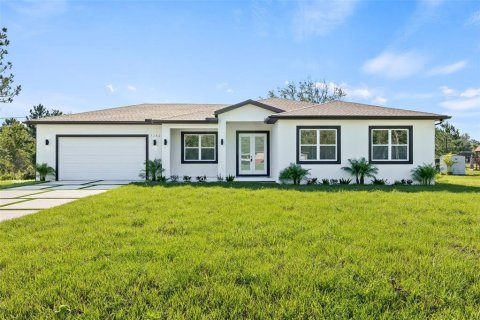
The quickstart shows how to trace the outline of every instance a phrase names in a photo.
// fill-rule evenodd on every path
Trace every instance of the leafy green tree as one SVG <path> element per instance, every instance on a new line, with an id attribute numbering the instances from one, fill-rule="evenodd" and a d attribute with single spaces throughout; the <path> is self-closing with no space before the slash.
<path id="1" fill-rule="evenodd" d="M 30 178 L 34 176 L 34 168 L 33 161 L 35 146 L 35 141 L 25 125 L 16 120 L 8 124 L 4 123 L 0 129 L 0 178 L 15 179 Z"/>
<path id="2" fill-rule="evenodd" d="M 62 111 L 55 109 L 53 109 L 49 110 L 42 105 L 43 104 L 39 104 L 35 106 L 33 106 L 29 111 L 29 115 L 25 117 L 28 120 L 38 119 L 46 117 L 62 115 L 63 113 Z M 34 125 L 28 125 L 28 127 L 32 133 L 33 136 L 36 137 L 36 126 Z"/>
<path id="3" fill-rule="evenodd" d="M 10 42 L 7 37 L 7 28 L 2 28 L 0 32 L 0 103 L 10 103 L 13 101 L 13 97 L 17 96 L 21 90 L 21 86 L 19 85 L 15 87 L 13 84 L 14 80 L 14 75 L 8 71 L 12 69 L 12 63 L 5 60 L 6 56 L 8 52 L 7 48 Z"/>
<path id="4" fill-rule="evenodd" d="M 447 122 L 443 122 L 436 127 L 435 132 L 435 150 L 436 157 L 450 153 L 458 153 L 462 151 L 472 151 L 478 143 L 478 141 L 474 140 L 466 133 L 461 134 L 460 130 L 455 127 L 451 124 Z"/>
<path id="5" fill-rule="evenodd" d="M 346 96 L 346 92 L 339 86 L 333 83 L 328 83 L 324 80 L 322 81 L 314 81 L 310 79 L 306 79 L 297 83 L 293 81 L 288 83 L 283 87 L 277 87 L 277 89 L 271 90 L 268 93 L 268 97 L 278 97 L 286 99 L 310 102 L 318 104 L 324 103 L 335 100 L 339 100 Z"/>

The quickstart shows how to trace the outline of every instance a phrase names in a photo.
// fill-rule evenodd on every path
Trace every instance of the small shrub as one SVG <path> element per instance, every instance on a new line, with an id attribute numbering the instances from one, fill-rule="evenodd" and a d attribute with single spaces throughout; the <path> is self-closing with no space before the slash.
<path id="1" fill-rule="evenodd" d="M 393 184 L 396 185 L 405 185 L 406 183 L 406 181 L 404 180 L 398 181 L 400 180 L 395 180 Z"/>
<path id="2" fill-rule="evenodd" d="M 412 175 L 413 179 L 424 185 L 430 185 L 434 182 L 436 175 L 437 177 L 438 172 L 434 165 L 432 164 L 424 164 L 416 167 L 417 168 L 412 169 Z"/>
<path id="3" fill-rule="evenodd" d="M 413 184 L 413 180 L 409 179 L 408 180 L 407 178 L 406 183 L 409 185 Z"/>
<path id="4" fill-rule="evenodd" d="M 186 182 L 190 182 L 191 180 L 191 176 L 184 175 L 183 177 L 183 181 Z"/>
<path id="5" fill-rule="evenodd" d="M 443 160 L 445 164 L 447 167 L 447 175 L 452 174 L 452 171 L 453 165 L 457 162 L 453 160 L 453 154 L 451 152 L 445 155 L 444 154 Z"/>
<path id="6" fill-rule="evenodd" d="M 347 185 L 351 183 L 352 179 L 341 178 L 340 180 L 339 178 L 339 184 L 343 185 Z"/>
<path id="7" fill-rule="evenodd" d="M 166 177 L 162 175 L 157 177 L 157 181 L 162 182 L 166 182 L 168 180 L 167 177 Z"/>
<path id="8" fill-rule="evenodd" d="M 301 183 L 301 181 L 305 179 L 310 173 L 309 174 L 310 169 L 305 169 L 300 166 L 300 165 L 293 163 L 289 163 L 291 164 L 280 172 L 279 179 L 283 182 L 288 181 L 292 181 L 294 185 L 297 185 Z"/>
<path id="9" fill-rule="evenodd" d="M 37 164 L 35 168 L 36 168 L 36 172 L 40 175 L 39 176 L 40 181 L 44 181 L 46 180 L 46 176 L 55 174 L 55 169 L 49 166 L 48 165 L 47 163 L 43 163 L 41 164 Z"/>
<path id="10" fill-rule="evenodd" d="M 177 175 L 171 175 L 170 177 L 170 181 L 172 182 L 176 182 L 178 181 L 180 177 Z"/>
<path id="11" fill-rule="evenodd" d="M 217 181 L 219 182 L 223 182 L 224 180 L 223 176 L 220 174 L 218 174 L 217 177 Z"/>
<path id="12" fill-rule="evenodd" d="M 227 183 L 228 182 L 233 182 L 235 180 L 235 176 L 233 175 L 227 175 L 225 179 Z"/>
<path id="13" fill-rule="evenodd" d="M 338 179 L 330 179 L 330 183 L 331 185 L 335 185 L 338 184 Z"/>
<path id="14" fill-rule="evenodd" d="M 322 179 L 322 184 L 325 185 L 329 185 L 330 184 L 330 180 L 328 179 Z"/>
<path id="15" fill-rule="evenodd" d="M 388 181 L 387 179 L 378 179 L 375 177 L 373 177 L 372 184 L 375 185 L 385 185 L 389 182 Z"/>
<path id="16" fill-rule="evenodd" d="M 158 180 L 159 181 L 166 181 L 166 179 L 163 179 L 163 173 L 165 170 L 163 167 L 161 159 L 155 159 L 153 160 L 149 160 L 144 163 L 145 165 L 145 169 L 144 169 L 140 172 L 139 177 L 146 179 L 148 178 L 149 180 L 154 181 Z"/>
<path id="17" fill-rule="evenodd" d="M 207 178 L 206 175 L 202 175 L 204 176 L 197 176 L 196 178 L 197 182 L 205 182 Z"/>
<path id="18" fill-rule="evenodd" d="M 316 178 L 312 178 L 305 180 L 307 181 L 307 185 L 312 185 L 317 184 L 317 180 L 319 179 Z"/>
<path id="19" fill-rule="evenodd" d="M 351 166 L 347 167 L 342 167 L 343 170 L 350 172 L 352 176 L 355 176 L 357 184 L 364 184 L 364 177 L 374 177 L 374 174 L 378 174 L 378 168 L 373 165 L 367 161 L 363 156 L 362 158 L 358 159 L 347 159 Z"/>

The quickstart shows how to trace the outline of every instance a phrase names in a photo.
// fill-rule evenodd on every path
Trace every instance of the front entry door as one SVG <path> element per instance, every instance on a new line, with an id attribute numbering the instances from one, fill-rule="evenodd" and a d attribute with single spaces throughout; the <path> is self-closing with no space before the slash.
<path id="1" fill-rule="evenodd" d="M 245 176 L 266 176 L 269 174 L 268 169 L 268 132 L 260 132 L 251 133 L 243 132 L 238 134 L 238 153 L 237 174 L 240 176 L 244 175 Z"/>

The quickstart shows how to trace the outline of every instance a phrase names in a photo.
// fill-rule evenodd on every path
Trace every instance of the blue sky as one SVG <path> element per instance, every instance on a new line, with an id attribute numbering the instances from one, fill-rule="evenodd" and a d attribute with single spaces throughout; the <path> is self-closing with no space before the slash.
<path id="1" fill-rule="evenodd" d="M 169 2 L 161 1 L 0 1 L 0 25 L 8 27 L 11 44 L 8 59 L 14 63 L 15 80 L 24 88 L 12 104 L 0 104 L 0 117 L 24 116 L 32 106 L 39 103 L 68 112 L 77 112 L 145 102 L 190 102 L 233 103 L 266 95 L 267 91 L 292 80 L 311 79 L 332 81 L 344 87 L 348 93 L 347 100 L 448 114 L 454 116 L 451 122 L 474 137 L 480 140 L 480 1 L 248 1 Z"/>

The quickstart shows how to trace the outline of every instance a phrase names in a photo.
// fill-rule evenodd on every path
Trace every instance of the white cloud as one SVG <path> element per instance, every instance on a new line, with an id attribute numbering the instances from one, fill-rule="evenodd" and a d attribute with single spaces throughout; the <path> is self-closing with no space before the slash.
<path id="1" fill-rule="evenodd" d="M 113 86 L 112 84 L 109 84 L 105 86 L 110 92 L 111 93 L 115 92 L 116 90 Z"/>
<path id="2" fill-rule="evenodd" d="M 315 0 L 313 1 L 302 1 L 298 10 L 294 16 L 294 30 L 297 37 L 301 39 L 311 36 L 325 35 L 344 23 L 353 13 L 357 2 L 356 0 L 335 0 L 329 1 Z"/>
<path id="3" fill-rule="evenodd" d="M 467 64 L 467 60 L 462 60 L 448 65 L 438 66 L 431 69 L 427 72 L 427 75 L 431 76 L 438 75 L 446 75 L 454 73 L 461 70 L 465 68 Z"/>
<path id="4" fill-rule="evenodd" d="M 138 89 L 136 87 L 132 85 L 128 85 L 127 88 L 129 91 L 135 91 Z"/>
<path id="5" fill-rule="evenodd" d="M 476 25 L 480 25 L 480 10 L 476 10 L 478 11 L 475 11 L 469 19 L 468 18 L 467 24 Z"/>
<path id="6" fill-rule="evenodd" d="M 445 102 L 440 103 L 440 106 L 450 110 L 461 111 L 476 109 L 480 109 L 480 97 L 475 97 L 477 98 L 465 99 L 460 99 L 444 101 Z"/>
<path id="7" fill-rule="evenodd" d="M 440 89 L 442 93 L 443 94 L 447 96 L 451 96 L 459 94 L 458 93 L 458 91 L 448 87 L 449 86 L 441 86 Z"/>
<path id="8" fill-rule="evenodd" d="M 381 96 L 377 96 L 373 101 L 373 103 L 382 105 L 386 103 L 387 101 L 387 99 Z"/>
<path id="9" fill-rule="evenodd" d="M 217 89 L 223 91 L 227 93 L 234 93 L 234 91 L 229 85 L 227 82 L 219 82 L 221 83 L 217 83 L 216 86 Z"/>
<path id="10" fill-rule="evenodd" d="M 467 98 L 471 98 L 475 97 L 480 96 L 480 88 L 469 88 L 461 93 L 460 96 L 463 97 Z"/>
<path id="11" fill-rule="evenodd" d="M 381 76 L 390 79 L 402 79 L 407 78 L 417 73 L 424 68 L 425 62 L 425 58 L 421 55 L 413 51 L 409 51 L 401 53 L 384 52 L 372 59 L 365 62 L 362 69 L 365 73 Z"/>
<path id="12" fill-rule="evenodd" d="M 369 89 L 365 88 L 359 88 L 355 89 L 345 89 L 346 92 L 348 97 L 361 98 L 369 98 L 373 95 L 371 91 Z"/>

